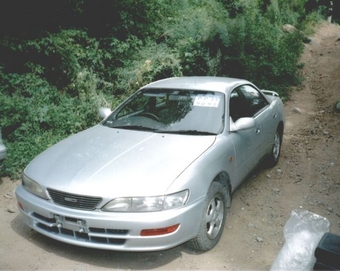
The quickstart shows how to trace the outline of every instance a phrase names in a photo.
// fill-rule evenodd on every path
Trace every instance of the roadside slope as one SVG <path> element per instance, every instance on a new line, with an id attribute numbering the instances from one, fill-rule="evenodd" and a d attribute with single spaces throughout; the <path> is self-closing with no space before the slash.
<path id="1" fill-rule="evenodd" d="M 332 24 L 324 23 L 318 29 L 311 43 L 306 45 L 300 62 L 305 64 L 302 72 L 305 79 L 301 87 L 295 89 L 291 94 L 291 98 L 285 105 L 287 120 L 281 158 L 278 166 L 272 169 L 259 169 L 233 194 L 233 201 L 222 238 L 217 247 L 206 253 L 198 254 L 183 245 L 167 251 L 148 253 L 127 253 L 89 249 L 65 244 L 52 240 L 37 233 L 22 224 L 17 210 L 14 191 L 19 182 L 4 177 L 0 187 L 0 265 L 2 270 L 90 270 L 127 269 L 148 270 L 152 269 L 163 270 L 268 270 L 284 242 L 283 227 L 289 218 L 291 211 L 295 209 L 305 209 L 328 218 L 331 224 L 331 232 L 340 235 L 340 114 L 334 111 L 335 102 L 340 100 L 340 26 Z"/>

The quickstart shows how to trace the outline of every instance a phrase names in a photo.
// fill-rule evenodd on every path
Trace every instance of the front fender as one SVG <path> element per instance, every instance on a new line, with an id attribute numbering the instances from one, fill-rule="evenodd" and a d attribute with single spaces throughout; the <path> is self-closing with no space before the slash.
<path id="1" fill-rule="evenodd" d="M 184 187 L 190 190 L 190 195 L 188 203 L 189 203 L 193 200 L 205 197 L 212 182 L 215 178 L 218 175 L 222 172 L 226 172 L 228 174 L 234 172 L 235 164 L 233 161 L 233 157 L 235 157 L 235 150 L 232 141 L 224 135 L 220 135 L 217 139 L 215 143 L 182 172 L 180 176 L 174 181 L 167 192 L 168 194 L 176 192 L 180 190 Z"/>

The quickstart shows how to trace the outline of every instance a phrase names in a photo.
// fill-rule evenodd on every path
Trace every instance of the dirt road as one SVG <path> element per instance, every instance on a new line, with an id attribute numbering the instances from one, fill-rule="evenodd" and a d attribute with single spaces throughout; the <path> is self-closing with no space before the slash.
<path id="1" fill-rule="evenodd" d="M 331 223 L 331 233 L 340 234 L 340 114 L 334 111 L 335 102 L 340 100 L 340 26 L 332 24 L 322 24 L 310 44 L 306 44 L 301 61 L 304 65 L 302 72 L 305 80 L 301 86 L 293 91 L 290 99 L 285 105 L 287 120 L 281 159 L 277 167 L 269 170 L 259 169 L 235 192 L 222 239 L 214 249 L 205 253 L 196 253 L 183 245 L 166 251 L 147 253 L 126 253 L 111 251 L 96 250 L 72 246 L 52 240 L 37 233 L 22 224 L 16 205 L 14 191 L 19 182 L 3 178 L 0 189 L 0 270 L 106 270 L 110 269 L 131 270 L 253 270 L 268 270 L 284 242 L 283 227 L 289 218 L 291 211 L 295 209 L 304 209 L 326 217 Z"/>

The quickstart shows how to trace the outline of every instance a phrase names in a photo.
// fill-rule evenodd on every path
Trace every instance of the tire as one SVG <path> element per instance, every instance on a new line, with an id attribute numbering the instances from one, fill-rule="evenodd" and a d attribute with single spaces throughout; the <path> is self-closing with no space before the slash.
<path id="1" fill-rule="evenodd" d="M 218 242 L 223 232 L 224 227 L 226 218 L 227 212 L 230 206 L 231 197 L 229 189 L 224 186 L 220 182 L 214 181 L 211 185 L 207 194 L 204 208 L 200 223 L 200 227 L 197 236 L 188 242 L 188 245 L 192 248 L 196 250 L 203 251 L 207 251 L 213 248 Z"/>
<path id="2" fill-rule="evenodd" d="M 274 138 L 273 146 L 271 152 L 268 157 L 267 159 L 267 163 L 266 163 L 268 167 L 273 167 L 277 165 L 280 157 L 281 152 L 282 134 L 278 130 L 275 135 Z"/>

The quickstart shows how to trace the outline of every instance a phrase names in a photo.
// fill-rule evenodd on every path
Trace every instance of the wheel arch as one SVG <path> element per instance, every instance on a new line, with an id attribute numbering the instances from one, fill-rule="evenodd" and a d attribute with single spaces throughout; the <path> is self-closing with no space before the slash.
<path id="1" fill-rule="evenodd" d="M 229 174 L 225 171 L 221 171 L 223 172 L 218 173 L 214 179 L 213 181 L 215 181 L 219 182 L 225 186 L 228 188 L 226 189 L 230 189 L 231 187 L 230 179 Z"/>
<path id="2" fill-rule="evenodd" d="M 284 124 L 282 120 L 278 125 L 277 131 L 281 134 L 280 135 L 281 142 L 282 144 L 283 136 L 284 128 Z"/>
<path id="3" fill-rule="evenodd" d="M 228 202 L 226 202 L 227 206 L 225 207 L 230 207 L 231 201 L 231 196 L 232 188 L 229 175 L 226 171 L 223 171 L 218 174 L 217 174 L 211 184 L 214 182 L 218 182 L 223 185 L 226 189 L 229 197 Z"/>
<path id="4" fill-rule="evenodd" d="M 215 176 L 209 187 L 205 201 L 205 207 L 204 207 L 199 225 L 199 229 L 197 235 L 193 238 L 189 240 L 187 244 L 192 248 L 196 250 L 203 251 L 207 251 L 213 248 L 217 244 L 220 239 L 222 235 L 225 224 L 227 213 L 230 207 L 231 200 L 230 193 L 230 186 L 229 175 L 224 170 Z M 219 202 L 222 196 L 224 200 L 222 204 Z M 223 208 L 217 207 L 223 205 Z"/>

